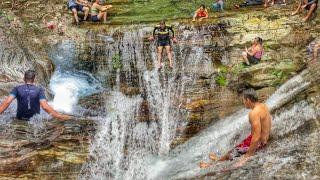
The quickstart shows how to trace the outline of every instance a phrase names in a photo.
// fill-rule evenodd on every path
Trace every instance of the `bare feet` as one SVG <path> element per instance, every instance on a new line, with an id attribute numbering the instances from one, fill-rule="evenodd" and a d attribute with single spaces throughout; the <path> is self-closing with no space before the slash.
<path id="1" fill-rule="evenodd" d="M 215 153 L 209 153 L 209 158 L 214 161 L 217 161 L 218 159 L 218 158 Z"/>
<path id="2" fill-rule="evenodd" d="M 296 11 L 291 14 L 293 16 L 299 13 Z"/>
<path id="3" fill-rule="evenodd" d="M 173 69 L 173 65 L 171 64 L 170 63 L 169 68 Z"/>
<path id="4" fill-rule="evenodd" d="M 304 22 L 308 21 L 309 17 L 304 17 L 303 19 L 303 23 Z"/>
<path id="5" fill-rule="evenodd" d="M 199 167 L 202 168 L 207 168 L 211 165 L 208 163 L 206 163 L 201 161 L 199 164 Z"/>

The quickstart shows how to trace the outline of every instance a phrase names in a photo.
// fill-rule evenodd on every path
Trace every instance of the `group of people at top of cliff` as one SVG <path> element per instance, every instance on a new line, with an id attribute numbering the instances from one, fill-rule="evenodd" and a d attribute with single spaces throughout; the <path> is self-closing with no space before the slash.
<path id="1" fill-rule="evenodd" d="M 299 13 L 303 10 L 307 10 L 308 11 L 306 15 L 303 19 L 304 22 L 310 19 L 312 15 L 314 15 L 317 9 L 318 5 L 318 0 L 300 0 L 297 9 L 290 15 L 295 15 Z M 239 4 L 235 4 L 233 8 L 240 8 L 252 6 L 257 6 L 264 5 L 264 7 L 273 6 L 276 2 L 276 0 L 245 0 L 245 1 Z M 193 17 L 193 21 L 196 21 L 197 18 L 200 22 L 201 21 L 208 18 L 209 16 L 208 9 L 202 4 L 195 12 Z M 217 1 L 212 4 L 212 10 L 217 11 L 223 11 L 224 9 L 224 0 L 215 0 Z M 286 0 L 281 0 L 281 5 L 286 5 Z"/>
<path id="2" fill-rule="evenodd" d="M 113 6 L 111 5 L 107 5 L 104 0 L 92 0 L 95 2 L 91 3 L 93 2 L 86 0 L 68 0 L 68 8 L 71 10 L 76 24 L 79 25 L 80 21 L 78 15 L 78 13 L 79 11 L 84 13 L 84 15 L 83 20 L 86 21 L 90 13 L 91 21 L 94 22 L 98 22 L 103 20 L 104 23 L 108 22 L 107 21 L 107 11 Z"/>
<path id="3" fill-rule="evenodd" d="M 68 7 L 72 12 L 75 21 L 78 26 L 79 22 L 78 12 L 84 12 L 84 16 L 83 20 L 86 21 L 90 13 L 91 19 L 93 22 L 97 22 L 103 20 L 105 23 L 107 19 L 107 10 L 113 6 L 111 5 L 107 5 L 104 0 L 92 0 L 95 2 L 91 2 L 91 0 L 68 0 Z M 308 11 L 306 15 L 303 19 L 304 22 L 310 19 L 312 15 L 316 12 L 318 5 L 318 0 L 300 0 L 297 9 L 291 15 L 295 15 L 299 13 L 303 10 L 307 10 Z M 276 0 L 246 0 L 239 4 L 234 5 L 235 8 L 241 8 L 243 7 L 264 5 L 264 7 L 268 7 L 270 5 L 274 5 Z M 195 12 L 193 17 L 193 21 L 197 20 L 201 21 L 209 17 L 209 13 L 207 8 L 202 4 Z M 212 10 L 217 11 L 224 11 L 224 0 L 216 0 L 212 5 Z M 281 0 L 282 5 L 286 5 L 286 0 Z"/>

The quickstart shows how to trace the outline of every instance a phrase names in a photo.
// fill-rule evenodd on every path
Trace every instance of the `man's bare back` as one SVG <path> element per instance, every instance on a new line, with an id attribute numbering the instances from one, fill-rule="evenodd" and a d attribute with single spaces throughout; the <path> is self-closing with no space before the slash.
<path id="1" fill-rule="evenodd" d="M 256 93 L 253 89 L 248 89 L 243 92 L 243 103 L 245 107 L 253 110 L 249 114 L 249 120 L 251 127 L 251 134 L 238 145 L 226 154 L 218 159 L 214 153 L 210 153 L 209 156 L 211 160 L 216 161 L 217 159 L 220 161 L 231 160 L 235 157 L 241 156 L 240 161 L 233 166 L 235 167 L 239 167 L 243 165 L 249 158 L 254 155 L 256 151 L 262 148 L 267 144 L 269 137 L 271 129 L 271 115 L 268 108 L 265 104 L 258 102 L 258 97 Z M 209 167 L 213 163 L 200 162 L 199 167 L 204 168 Z"/>
<path id="2" fill-rule="evenodd" d="M 249 119 L 251 126 L 258 125 L 260 125 L 260 128 L 257 129 L 261 129 L 259 142 L 262 144 L 267 144 L 267 142 L 269 138 L 271 127 L 271 116 L 268 108 L 265 104 L 261 103 L 257 103 L 254 108 L 249 114 Z M 252 123 L 252 121 L 259 121 L 259 123 Z M 256 127 L 251 127 L 251 129 L 254 129 Z"/>

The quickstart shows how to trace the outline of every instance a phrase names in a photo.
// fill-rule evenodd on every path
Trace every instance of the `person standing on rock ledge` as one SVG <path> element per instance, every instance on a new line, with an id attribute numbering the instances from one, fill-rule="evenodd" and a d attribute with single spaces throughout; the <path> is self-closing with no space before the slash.
<path id="1" fill-rule="evenodd" d="M 163 48 L 167 49 L 166 50 L 169 61 L 169 67 L 172 68 L 173 68 L 172 55 L 171 44 L 170 37 L 174 43 L 177 43 L 177 39 L 175 37 L 174 32 L 171 26 L 167 26 L 165 23 L 165 21 L 161 21 L 159 25 L 155 27 L 153 32 L 153 36 L 148 39 L 151 41 L 153 41 L 156 37 L 157 35 L 157 47 L 158 65 L 158 69 L 160 70 L 163 66 L 161 62 Z M 172 34 L 171 38 L 170 36 L 170 31 Z"/>
<path id="2" fill-rule="evenodd" d="M 258 102 L 258 97 L 256 93 L 253 89 L 248 89 L 243 92 L 243 103 L 245 107 L 253 110 L 249 114 L 249 120 L 251 127 L 251 134 L 240 144 L 219 159 L 218 159 L 214 153 L 209 154 L 210 159 L 216 161 L 216 160 L 223 161 L 228 160 L 232 160 L 236 157 L 243 155 L 240 159 L 233 167 L 241 167 L 245 162 L 249 160 L 250 157 L 254 155 L 256 151 L 261 149 L 265 147 L 268 141 L 271 129 L 271 115 L 268 108 L 265 104 Z M 206 168 L 213 164 L 211 163 L 200 162 L 199 166 L 202 168 Z"/>
<path id="3" fill-rule="evenodd" d="M 54 117 L 61 120 L 68 120 L 72 118 L 71 116 L 61 114 L 53 109 L 47 102 L 43 89 L 34 85 L 35 75 L 35 71 L 31 70 L 27 70 L 24 75 L 24 78 L 25 84 L 17 86 L 12 90 L 10 94 L 4 101 L 0 106 L 0 114 L 7 109 L 14 99 L 17 99 L 17 116 L 16 114 L 17 119 L 21 120 L 25 120 L 27 121 L 36 114 L 40 114 L 40 106 L 48 113 Z"/>

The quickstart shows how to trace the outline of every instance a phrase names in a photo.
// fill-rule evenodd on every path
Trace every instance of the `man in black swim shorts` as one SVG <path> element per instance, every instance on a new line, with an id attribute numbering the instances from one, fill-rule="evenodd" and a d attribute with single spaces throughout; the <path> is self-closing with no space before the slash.
<path id="1" fill-rule="evenodd" d="M 165 21 L 161 21 L 159 25 L 155 27 L 153 32 L 153 36 L 148 39 L 151 41 L 155 39 L 156 36 L 157 38 L 157 48 L 158 64 L 158 68 L 161 69 L 162 67 L 161 58 L 162 60 L 162 53 L 164 47 L 166 50 L 169 61 L 169 67 L 172 68 L 173 68 L 172 58 L 171 43 L 171 38 L 173 42 L 176 43 L 177 41 L 174 35 L 174 31 L 173 31 L 172 27 L 165 24 Z M 170 37 L 170 33 L 171 31 L 172 35 Z"/>

